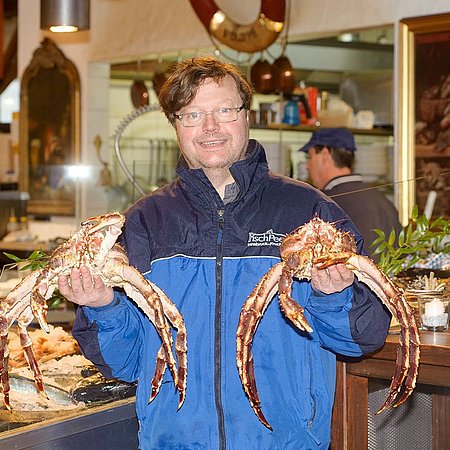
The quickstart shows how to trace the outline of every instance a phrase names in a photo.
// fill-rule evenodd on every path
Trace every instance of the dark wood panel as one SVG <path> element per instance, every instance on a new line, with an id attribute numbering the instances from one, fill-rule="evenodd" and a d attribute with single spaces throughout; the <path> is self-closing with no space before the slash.
<path id="1" fill-rule="evenodd" d="M 355 376 L 347 373 L 346 379 L 347 389 L 347 428 L 348 432 L 347 441 L 347 450 L 359 450 L 367 448 L 368 438 L 367 408 L 368 402 L 368 379 L 363 377 Z"/>
<path id="2" fill-rule="evenodd" d="M 395 369 L 395 365 L 394 361 L 382 360 L 367 359 L 355 364 L 349 363 L 347 365 L 347 372 L 354 375 L 365 377 L 387 379 L 391 379 Z M 428 365 L 423 363 L 419 365 L 418 383 L 436 386 L 446 387 L 450 387 L 450 367 Z"/>
<path id="3" fill-rule="evenodd" d="M 450 450 L 450 425 L 449 421 L 450 415 L 450 389 L 446 389 L 446 393 L 444 395 L 438 394 L 433 394 L 432 404 L 433 403 L 432 421 L 433 423 L 433 450 Z"/>
<path id="4" fill-rule="evenodd" d="M 388 336 L 383 349 L 361 360 L 352 362 L 337 361 L 336 393 L 332 421 L 332 437 L 331 450 L 366 450 L 368 446 L 368 385 L 369 379 L 391 379 L 394 372 L 398 340 L 398 335 L 393 334 Z M 417 383 L 428 392 L 432 393 L 432 408 L 433 438 L 432 446 L 433 450 L 450 450 L 450 333 L 443 333 L 421 332 L 421 356 Z"/>
<path id="5" fill-rule="evenodd" d="M 346 394 L 344 394 L 345 379 L 346 363 L 339 361 L 338 360 L 336 368 L 336 386 L 334 406 L 332 416 L 332 420 L 331 441 L 330 450 L 340 450 L 345 448 L 344 442 L 345 436 L 344 434 L 345 426 L 344 422 L 346 414 L 344 410 L 346 407 L 346 403 L 344 398 Z"/>

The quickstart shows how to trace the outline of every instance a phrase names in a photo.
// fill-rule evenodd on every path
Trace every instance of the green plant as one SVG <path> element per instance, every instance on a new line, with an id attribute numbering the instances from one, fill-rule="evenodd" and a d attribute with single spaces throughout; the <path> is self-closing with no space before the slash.
<path id="1" fill-rule="evenodd" d="M 432 253 L 446 253 L 450 252 L 450 241 L 446 240 L 450 232 L 450 220 L 440 217 L 430 222 L 425 215 L 418 215 L 418 206 L 414 206 L 409 223 L 396 236 L 396 232 L 392 230 L 388 237 L 379 229 L 374 230 L 378 237 L 372 242 L 371 247 L 375 247 L 374 253 L 380 255 L 378 266 L 387 276 L 395 276 L 400 272 L 409 268 L 415 264 L 420 258 Z"/>
<path id="2" fill-rule="evenodd" d="M 9 270 L 16 268 L 20 270 L 28 270 L 34 271 L 45 267 L 48 263 L 50 257 L 46 253 L 39 250 L 35 250 L 26 258 L 21 258 L 13 254 L 3 252 L 3 254 L 13 261 L 15 262 L 7 265 Z M 64 297 L 56 289 L 51 298 L 47 299 L 47 304 L 49 309 L 53 309 L 57 307 L 65 301 Z"/>
<path id="3" fill-rule="evenodd" d="M 47 265 L 49 257 L 46 253 L 39 250 L 34 250 L 28 257 L 24 259 L 12 254 L 5 252 L 3 254 L 16 263 L 10 265 L 9 269 L 19 268 L 19 270 L 25 270 L 29 269 L 33 271 L 44 267 Z"/>

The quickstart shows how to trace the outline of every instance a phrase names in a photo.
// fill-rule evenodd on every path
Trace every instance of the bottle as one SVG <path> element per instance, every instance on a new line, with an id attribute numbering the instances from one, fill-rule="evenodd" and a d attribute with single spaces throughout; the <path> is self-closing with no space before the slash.
<path id="1" fill-rule="evenodd" d="M 27 216 L 20 216 L 19 221 L 19 229 L 22 230 L 28 230 L 28 220 Z"/>
<path id="2" fill-rule="evenodd" d="M 328 108 L 329 97 L 329 93 L 326 91 L 322 91 L 320 95 L 320 110 L 327 110 Z"/>
<path id="3" fill-rule="evenodd" d="M 283 123 L 291 125 L 299 125 L 300 121 L 299 113 L 298 108 L 298 104 L 296 101 L 292 100 L 288 100 L 286 103 L 284 110 L 284 114 Z"/>
<path id="4" fill-rule="evenodd" d="M 9 216 L 8 221 L 6 225 L 6 232 L 8 233 L 16 231 L 19 229 L 20 225 L 18 222 L 17 217 L 16 217 L 14 208 L 12 208 Z"/>

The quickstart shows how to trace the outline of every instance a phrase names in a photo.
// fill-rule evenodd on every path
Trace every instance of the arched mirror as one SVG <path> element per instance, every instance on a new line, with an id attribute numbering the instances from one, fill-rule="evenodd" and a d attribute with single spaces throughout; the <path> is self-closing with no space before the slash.
<path id="1" fill-rule="evenodd" d="M 29 192 L 30 196 L 26 213 L 37 216 L 64 215 L 68 216 L 75 215 L 76 205 L 76 165 L 79 161 L 80 149 L 80 82 L 76 67 L 49 38 L 45 38 L 33 54 L 32 60 L 26 69 L 22 78 L 20 100 L 20 190 Z"/>

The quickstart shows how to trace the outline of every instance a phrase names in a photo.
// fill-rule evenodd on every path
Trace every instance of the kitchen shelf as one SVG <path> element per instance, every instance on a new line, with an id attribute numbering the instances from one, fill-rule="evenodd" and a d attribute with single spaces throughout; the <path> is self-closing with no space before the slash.
<path id="1" fill-rule="evenodd" d="M 260 130 L 290 131 L 301 132 L 313 132 L 318 130 L 322 127 L 313 125 L 301 125 L 295 126 L 282 123 L 273 123 L 267 126 L 259 125 L 251 125 L 251 129 Z M 347 129 L 355 135 L 385 136 L 390 136 L 394 133 L 392 128 L 377 128 L 369 129 L 349 128 Z"/>
<path id="2" fill-rule="evenodd" d="M 268 125 L 251 124 L 251 132 L 250 136 L 256 139 L 264 145 L 270 169 L 303 181 L 307 181 L 308 177 L 305 158 L 297 150 L 309 141 L 311 133 L 325 127 L 303 124 L 296 126 L 275 122 Z M 358 150 L 355 163 L 355 170 L 362 175 L 365 181 L 380 184 L 392 182 L 394 178 L 392 159 L 394 139 L 393 128 L 388 126 L 369 129 L 353 128 L 347 128 L 354 136 Z M 380 152 L 385 152 L 384 160 L 380 160 Z M 383 151 L 380 146 L 386 148 Z"/>

